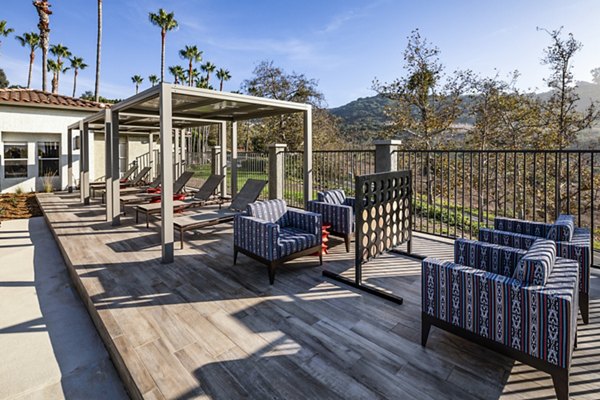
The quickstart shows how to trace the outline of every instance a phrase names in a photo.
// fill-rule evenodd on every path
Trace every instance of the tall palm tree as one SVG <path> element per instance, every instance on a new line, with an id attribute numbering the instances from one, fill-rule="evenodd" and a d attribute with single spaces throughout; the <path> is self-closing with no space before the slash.
<path id="1" fill-rule="evenodd" d="M 185 48 L 179 51 L 179 54 L 182 59 L 187 59 L 189 63 L 188 68 L 188 82 L 189 86 L 193 86 L 193 78 L 194 80 L 193 71 L 193 63 L 201 62 L 202 58 L 202 54 L 203 52 L 198 49 L 196 45 L 192 46 L 185 45 Z"/>
<path id="2" fill-rule="evenodd" d="M 230 73 L 228 70 L 221 68 L 216 72 L 217 79 L 218 78 L 220 81 L 220 91 L 223 91 L 223 85 L 224 81 L 227 81 L 232 78 L 231 77 Z"/>
<path id="3" fill-rule="evenodd" d="M 148 76 L 148 79 L 152 86 L 155 86 L 159 81 L 158 77 L 154 74 L 152 74 Z"/>
<path id="4" fill-rule="evenodd" d="M 131 77 L 132 82 L 135 84 L 136 94 L 138 94 L 139 90 L 139 86 L 142 84 L 143 80 L 143 78 L 139 75 L 133 75 L 135 76 Z"/>
<path id="5" fill-rule="evenodd" d="M 169 72 L 173 75 L 174 79 L 174 84 L 178 84 L 182 81 L 185 80 L 185 73 L 182 67 L 178 65 L 176 66 L 170 66 L 169 68 Z"/>
<path id="6" fill-rule="evenodd" d="M 216 67 L 217 66 L 210 62 L 206 62 L 205 64 L 201 65 L 201 69 L 206 72 L 206 81 L 207 85 L 210 85 L 210 74 L 215 71 Z"/>
<path id="7" fill-rule="evenodd" d="M 84 70 L 88 65 L 84 63 L 84 62 L 83 58 L 79 57 L 72 57 L 71 59 L 70 57 L 71 68 L 73 69 L 74 73 L 73 88 L 73 92 L 72 97 L 76 97 L 76 87 L 78 74 L 79 70 Z"/>
<path id="8" fill-rule="evenodd" d="M 160 8 L 157 13 L 149 13 L 149 19 L 152 24 L 161 28 L 161 82 L 165 81 L 164 80 L 165 70 L 165 51 L 166 33 L 171 30 L 175 29 L 178 25 L 178 23 L 174 17 L 174 12 L 167 13 L 164 9 Z"/>
<path id="9" fill-rule="evenodd" d="M 0 37 L 7 37 L 10 33 L 14 32 L 14 29 L 10 28 L 7 27 L 7 21 L 3 20 L 0 20 Z M 1 40 L 0 42 L 0 46 L 2 44 Z"/>
<path id="10" fill-rule="evenodd" d="M 54 60 L 50 59 L 47 65 L 48 71 L 53 73 L 52 84 L 52 94 L 58 94 L 59 86 L 59 77 L 61 73 L 65 73 L 69 68 L 63 68 L 63 61 Z"/>
<path id="11" fill-rule="evenodd" d="M 38 26 L 42 53 L 42 90 L 47 91 L 47 71 L 48 67 L 47 58 L 49 47 L 49 34 L 50 30 L 49 25 L 49 16 L 53 13 L 50 10 L 50 5 L 47 0 L 33 0 L 33 4 L 38 14 L 39 18 Z"/>
<path id="12" fill-rule="evenodd" d="M 201 79 L 201 74 L 199 70 L 195 68 L 193 68 L 192 73 L 192 81 L 193 85 L 198 83 L 197 82 Z"/>
<path id="13" fill-rule="evenodd" d="M 99 100 L 99 89 L 100 81 L 101 53 L 102 31 L 102 0 L 98 0 L 97 3 L 98 8 L 97 15 L 97 27 L 96 60 L 95 87 L 94 96 L 97 103 Z"/>
<path id="14" fill-rule="evenodd" d="M 38 34 L 34 32 L 24 33 L 22 36 L 16 36 L 17 41 L 24 47 L 29 47 L 30 51 L 29 58 L 29 66 L 28 75 L 27 88 L 31 87 L 32 72 L 32 68 L 34 63 L 35 57 L 35 50 L 39 47 L 40 43 L 40 38 Z"/>
<path id="15" fill-rule="evenodd" d="M 70 58 L 71 54 L 67 47 L 61 44 L 50 45 L 50 53 L 56 57 L 56 63 L 62 68 L 64 64 L 63 59 Z M 57 79 L 56 85 L 57 91 L 58 88 L 60 73 L 55 75 L 56 81 Z"/>

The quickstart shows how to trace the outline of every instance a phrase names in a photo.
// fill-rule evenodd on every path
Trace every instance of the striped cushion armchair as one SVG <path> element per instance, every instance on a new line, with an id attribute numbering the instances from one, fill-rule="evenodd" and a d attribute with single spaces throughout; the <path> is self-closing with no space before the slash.
<path id="1" fill-rule="evenodd" d="M 350 252 L 350 242 L 355 226 L 355 199 L 352 197 L 346 197 L 345 192 L 338 189 L 318 192 L 316 200 L 309 201 L 307 207 L 309 211 L 323 215 L 323 224 L 331 225 L 330 232 L 332 235 L 344 237 L 347 252 Z"/>
<path id="2" fill-rule="evenodd" d="M 237 215 L 234 220 L 234 264 L 236 263 L 238 251 L 268 266 L 270 284 L 274 283 L 275 270 L 280 265 L 289 260 L 306 255 L 318 253 L 320 264 L 322 264 L 322 224 L 321 215 L 301 210 L 288 209 L 285 201 L 278 199 L 248 204 L 247 215 Z"/>
<path id="3" fill-rule="evenodd" d="M 500 217 L 496 217 L 494 221 L 494 229 L 481 228 L 479 232 L 479 240 L 485 242 L 527 250 L 539 238 L 546 238 L 555 242 L 558 256 L 578 261 L 579 265 L 579 305 L 583 320 L 586 325 L 589 321 L 589 308 L 590 270 L 592 262 L 592 252 L 590 230 L 576 227 L 574 215 L 561 215 L 553 224 Z"/>
<path id="4" fill-rule="evenodd" d="M 576 344 L 577 314 L 578 262 L 556 256 L 555 244 L 551 241 L 539 239 L 528 251 L 486 243 L 458 239 L 455 243 L 454 262 L 428 258 L 422 261 L 422 346 L 426 345 L 431 326 L 435 326 L 458 335 L 546 372 L 552 376 L 558 399 L 568 399 L 569 371 L 573 348 Z"/>

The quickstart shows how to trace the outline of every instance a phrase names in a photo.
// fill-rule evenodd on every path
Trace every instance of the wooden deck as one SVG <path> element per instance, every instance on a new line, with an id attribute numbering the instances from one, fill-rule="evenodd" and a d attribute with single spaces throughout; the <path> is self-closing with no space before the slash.
<path id="1" fill-rule="evenodd" d="M 318 267 L 317 257 L 307 257 L 291 263 L 277 272 L 275 285 L 269 286 L 265 267 L 242 255 L 232 267 L 232 229 L 230 223 L 188 235 L 186 250 L 176 250 L 176 262 L 169 265 L 160 264 L 159 230 L 125 217 L 121 227 L 113 227 L 104 221 L 104 211 L 100 204 L 83 207 L 75 194 L 41 194 L 38 198 L 65 258 L 73 279 L 132 397 L 149 399 L 236 398 L 275 399 L 364 399 L 387 398 L 441 399 L 554 398 L 554 390 L 549 376 L 433 327 L 426 349 L 420 346 L 420 263 L 407 257 L 390 255 L 366 265 L 363 270 L 368 282 L 391 290 L 405 299 L 401 307 L 322 277 L 322 268 L 352 274 L 353 253 L 347 254 L 342 241 L 333 241 L 331 254 L 324 256 L 324 267 Z M 590 325 L 579 325 L 579 348 L 575 351 L 570 386 L 573 399 L 600 399 L 600 275 L 595 270 L 592 281 Z M 452 242 L 417 236 L 413 244 L 413 252 L 451 258 Z"/>

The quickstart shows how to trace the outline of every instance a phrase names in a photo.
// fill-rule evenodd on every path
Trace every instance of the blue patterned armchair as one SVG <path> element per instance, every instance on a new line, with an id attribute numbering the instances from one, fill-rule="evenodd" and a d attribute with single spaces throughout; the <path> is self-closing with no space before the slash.
<path id="1" fill-rule="evenodd" d="M 553 224 L 500 217 L 496 217 L 494 221 L 494 229 L 481 228 L 479 232 L 479 240 L 485 242 L 527 250 L 538 238 L 545 238 L 555 242 L 558 256 L 578 261 L 579 265 L 579 305 L 583 320 L 586 325 L 589 320 L 589 301 L 590 279 L 592 259 L 592 252 L 590 230 L 583 228 L 574 227 L 575 217 L 570 215 L 561 215 Z"/>
<path id="2" fill-rule="evenodd" d="M 350 242 L 355 226 L 355 199 L 352 197 L 346 197 L 345 191 L 339 190 L 330 190 L 317 193 L 317 200 L 308 201 L 307 210 L 323 215 L 323 224 L 331 225 L 330 233 L 336 236 L 340 236 L 344 238 L 347 252 L 350 252 Z"/>
<path id="3" fill-rule="evenodd" d="M 431 326 L 436 326 L 549 373 L 552 377 L 558 399 L 568 399 L 569 371 L 573 349 L 576 344 L 577 314 L 578 263 L 573 260 L 557 257 L 555 242 L 538 238 L 528 251 L 487 243 L 458 239 L 455 243 L 454 262 L 428 258 L 422 261 L 422 346 L 426 345 Z"/>
<path id="4" fill-rule="evenodd" d="M 247 215 L 237 215 L 234 220 L 234 264 L 236 263 L 238 251 L 268 266 L 270 284 L 274 283 L 275 270 L 280 265 L 289 260 L 306 255 L 318 253 L 320 264 L 322 264 L 322 222 L 321 215 L 301 210 L 288 209 L 285 201 L 280 199 L 250 203 L 247 208 Z"/>

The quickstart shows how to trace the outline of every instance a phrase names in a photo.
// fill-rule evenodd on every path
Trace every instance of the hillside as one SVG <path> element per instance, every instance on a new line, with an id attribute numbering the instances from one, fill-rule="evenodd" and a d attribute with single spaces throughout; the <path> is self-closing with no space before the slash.
<path id="1" fill-rule="evenodd" d="M 384 112 L 385 106 L 391 103 L 391 101 L 379 95 L 369 97 L 365 97 L 354 100 L 345 105 L 328 110 L 333 114 L 341 118 L 341 127 L 342 133 L 349 141 L 358 142 L 368 141 L 382 131 L 388 123 L 388 119 Z M 582 81 L 578 82 L 578 93 L 581 99 L 577 106 L 578 110 L 582 111 L 586 109 L 592 101 L 600 102 L 600 85 Z M 586 142 L 595 138 L 598 130 L 596 129 L 589 132 L 583 132 L 581 140 Z M 551 92 L 545 92 L 538 95 L 541 99 L 547 99 Z M 459 122 L 464 123 L 469 122 L 465 119 L 460 119 Z"/>

